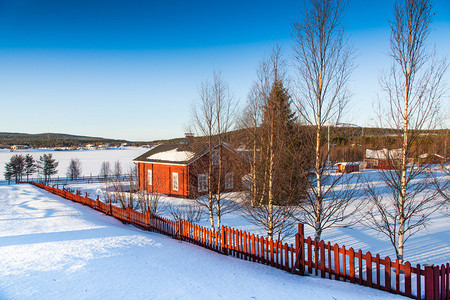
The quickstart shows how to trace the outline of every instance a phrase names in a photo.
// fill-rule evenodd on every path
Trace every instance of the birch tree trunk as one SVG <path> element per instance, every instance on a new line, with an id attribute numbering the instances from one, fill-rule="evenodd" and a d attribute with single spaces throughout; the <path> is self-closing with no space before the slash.
<path id="1" fill-rule="evenodd" d="M 445 59 L 437 59 L 435 51 L 428 51 L 426 41 L 429 36 L 433 13 L 430 0 L 396 0 L 394 7 L 394 18 L 390 22 L 391 32 L 390 45 L 393 61 L 390 74 L 381 78 L 381 84 L 387 95 L 387 99 L 385 109 L 379 111 L 380 127 L 396 130 L 398 143 L 401 143 L 401 151 L 387 150 L 385 154 L 394 170 L 379 170 L 381 177 L 387 186 L 389 191 L 386 195 L 381 195 L 375 191 L 374 186 L 368 186 L 368 196 L 374 207 L 367 213 L 369 227 L 388 236 L 401 263 L 405 257 L 405 243 L 410 236 L 425 226 L 431 215 L 439 209 L 440 205 L 437 201 L 438 191 L 431 189 L 432 185 L 429 178 L 433 176 L 429 171 L 413 159 L 425 151 L 425 145 L 420 136 L 423 130 L 435 129 L 440 101 L 444 93 L 441 82 L 448 65 Z M 384 147 L 388 148 L 392 142 L 386 139 Z M 406 167 L 411 158 L 411 169 Z M 415 180 L 414 184 L 410 183 Z"/>
<path id="2" fill-rule="evenodd" d="M 324 184 L 333 186 L 343 178 L 338 176 L 332 178 L 327 174 L 326 159 L 323 153 L 327 151 L 321 143 L 322 135 L 322 127 L 328 122 L 338 123 L 348 103 L 348 92 L 346 86 L 353 67 L 353 50 L 347 43 L 343 27 L 341 23 L 343 14 L 346 8 L 346 1 L 336 0 L 311 0 L 307 2 L 307 6 L 302 20 L 294 25 L 294 35 L 296 42 L 294 47 L 299 77 L 299 92 L 297 105 L 298 111 L 305 123 L 315 129 L 315 137 L 311 137 L 310 147 L 315 156 L 313 169 L 316 181 L 310 183 L 310 194 L 304 209 L 304 216 L 302 221 L 313 228 L 315 232 L 315 238 L 319 240 L 324 229 L 333 226 L 341 226 L 348 225 L 343 221 L 353 214 L 355 210 L 348 210 L 349 204 L 353 197 L 352 184 L 346 185 L 341 180 L 340 185 L 344 186 L 342 194 L 334 189 L 324 188 Z"/>

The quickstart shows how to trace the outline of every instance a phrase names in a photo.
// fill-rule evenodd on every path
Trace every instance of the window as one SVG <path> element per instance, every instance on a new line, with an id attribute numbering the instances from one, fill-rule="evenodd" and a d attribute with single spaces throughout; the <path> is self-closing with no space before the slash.
<path id="1" fill-rule="evenodd" d="M 233 189 L 234 185 L 233 178 L 233 173 L 229 172 L 231 173 L 226 173 L 225 178 L 225 189 Z"/>
<path id="2" fill-rule="evenodd" d="M 178 185 L 178 173 L 172 173 L 172 188 L 174 191 L 178 191 L 179 186 Z"/>
<path id="3" fill-rule="evenodd" d="M 213 149 L 212 152 L 211 157 L 211 161 L 212 165 L 219 165 L 220 163 L 220 150 L 218 149 Z"/>
<path id="4" fill-rule="evenodd" d="M 152 170 L 148 170 L 148 185 L 152 185 Z"/>
<path id="5" fill-rule="evenodd" d="M 206 174 L 199 174 L 198 177 L 198 192 L 203 192 L 208 191 L 208 178 Z"/>

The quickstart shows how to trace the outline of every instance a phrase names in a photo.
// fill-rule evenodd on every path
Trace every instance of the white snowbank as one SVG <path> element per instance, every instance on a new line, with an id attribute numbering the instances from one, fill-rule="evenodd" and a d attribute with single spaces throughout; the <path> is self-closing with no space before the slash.
<path id="1" fill-rule="evenodd" d="M 153 233 L 145 232 L 127 225 L 84 206 L 66 200 L 29 185 L 0 186 L 0 226 L 1 230 L 0 243 L 0 299 L 275 299 L 402 299 L 401 297 L 358 285 L 311 277 L 301 277 L 266 266 L 229 257 L 186 243 Z"/>

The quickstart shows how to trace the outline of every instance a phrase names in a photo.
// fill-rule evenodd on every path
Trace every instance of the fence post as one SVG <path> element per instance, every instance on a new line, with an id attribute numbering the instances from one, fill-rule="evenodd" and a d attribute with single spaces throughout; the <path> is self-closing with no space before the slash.
<path id="1" fill-rule="evenodd" d="M 299 223 L 298 226 L 298 233 L 301 235 L 299 236 L 304 236 L 304 225 L 303 223 Z"/>
<path id="2" fill-rule="evenodd" d="M 302 260 L 301 258 L 303 255 L 303 244 L 300 243 L 300 239 L 301 231 L 300 229 L 302 224 L 299 224 L 299 233 L 295 235 L 295 242 L 296 258 L 294 264 L 293 264 L 291 273 L 295 273 L 298 265 L 299 273 L 300 275 L 304 275 L 303 268 Z"/>

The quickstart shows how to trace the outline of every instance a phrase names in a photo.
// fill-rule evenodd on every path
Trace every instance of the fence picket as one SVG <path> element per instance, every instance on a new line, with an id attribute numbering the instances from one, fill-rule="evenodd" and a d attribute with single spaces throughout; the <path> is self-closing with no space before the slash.
<path id="1" fill-rule="evenodd" d="M 332 250 L 330 241 L 329 240 L 327 244 L 328 256 L 328 278 L 331 279 L 332 279 L 332 263 L 331 263 L 332 261 L 331 256 Z"/>
<path id="2" fill-rule="evenodd" d="M 385 260 L 385 290 L 389 292 L 391 291 L 391 262 L 389 257 L 386 257 Z"/>
<path id="3" fill-rule="evenodd" d="M 365 254 L 366 260 L 365 258 L 366 264 L 366 272 L 367 280 L 366 285 L 370 287 L 374 286 L 373 285 L 372 276 L 372 256 L 370 252 L 369 251 Z"/>
<path id="4" fill-rule="evenodd" d="M 408 262 L 407 261 L 404 265 L 404 272 L 405 290 L 405 295 L 409 297 L 412 297 L 411 290 L 411 264 Z"/>
<path id="5" fill-rule="evenodd" d="M 396 293 L 399 293 L 400 291 L 400 266 L 399 261 L 400 260 L 396 259 L 395 267 L 396 275 Z"/>
<path id="6" fill-rule="evenodd" d="M 376 280 L 375 284 L 376 288 L 380 289 L 381 286 L 380 281 L 380 258 L 379 254 L 376 254 L 375 260 L 376 268 Z"/>
<path id="7" fill-rule="evenodd" d="M 339 255 L 339 248 L 338 244 L 334 244 L 334 259 L 335 263 L 334 268 L 335 280 L 340 280 L 340 272 Z"/>
<path id="8" fill-rule="evenodd" d="M 349 277 L 350 275 L 350 281 L 351 283 L 355 283 L 355 255 L 354 250 L 352 247 L 348 250 L 349 254 L 349 268 L 350 272 Z"/>
<path id="9" fill-rule="evenodd" d="M 347 277 L 346 272 L 346 252 L 345 245 L 343 245 L 342 248 L 342 252 L 343 262 L 342 260 L 343 270 L 342 274 L 344 281 Z"/>

